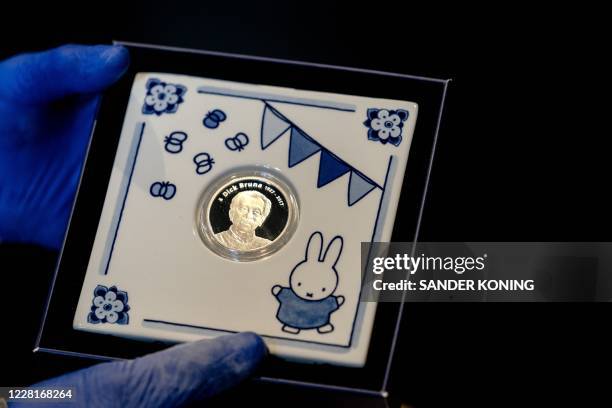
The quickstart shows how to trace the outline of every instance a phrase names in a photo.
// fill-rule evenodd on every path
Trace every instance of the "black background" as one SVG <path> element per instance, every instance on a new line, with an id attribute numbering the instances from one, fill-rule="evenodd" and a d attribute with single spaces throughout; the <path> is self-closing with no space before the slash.
<path id="1" fill-rule="evenodd" d="M 192 5 L 165 2 L 81 3 L 71 6 L 3 5 L 0 56 L 72 42 L 84 43 L 105 42 L 115 39 L 191 47 L 369 68 L 452 79 L 419 237 L 424 241 L 611 241 L 608 142 L 609 133 L 603 101 L 607 75 L 603 62 L 605 35 L 604 14 L 585 3 L 539 7 L 532 4 L 445 5 L 432 2 L 370 3 L 202 2 Z M 603 390 L 611 360 L 610 307 L 604 304 L 412 304 L 406 309 L 397 380 L 403 400 L 417 407 L 485 405 L 494 407 L 510 401 L 526 405 L 550 406 L 555 401 L 576 401 L 588 407 L 587 400 Z M 37 249 L 3 247 L 4 267 L 16 261 L 21 274 L 1 274 L 6 287 L 26 289 L 28 302 L 16 311 L 2 310 L 11 318 L 38 311 L 36 300 L 43 298 L 54 255 Z M 30 329 L 1 330 L 12 355 L 29 350 L 17 334 L 27 337 Z M 44 360 L 35 362 L 35 377 L 69 368 L 70 364 L 52 368 Z M 20 372 L 2 379 L 7 385 L 31 374 L 26 358 Z"/>

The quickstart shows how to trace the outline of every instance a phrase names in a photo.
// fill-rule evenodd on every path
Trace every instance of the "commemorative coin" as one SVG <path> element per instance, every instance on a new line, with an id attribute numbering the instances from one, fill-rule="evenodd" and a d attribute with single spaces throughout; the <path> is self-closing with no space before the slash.
<path id="1" fill-rule="evenodd" d="M 203 194 L 198 205 L 197 220 L 199 234 L 203 241 L 211 250 L 224 257 L 239 261 L 248 261 L 267 256 L 281 248 L 290 238 L 295 230 L 299 214 L 297 200 L 289 185 L 268 171 L 256 170 L 247 170 L 228 175 L 217 180 Z"/>

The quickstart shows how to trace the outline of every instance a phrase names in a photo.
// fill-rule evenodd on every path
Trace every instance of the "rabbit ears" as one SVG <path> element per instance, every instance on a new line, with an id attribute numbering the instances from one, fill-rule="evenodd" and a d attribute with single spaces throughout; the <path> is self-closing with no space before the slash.
<path id="1" fill-rule="evenodd" d="M 343 238 L 339 235 L 333 238 L 323 254 L 323 236 L 321 232 L 317 231 L 312 234 L 309 239 L 308 242 L 305 255 L 305 260 L 315 260 L 329 264 L 334 269 L 340 257 L 343 247 Z"/>

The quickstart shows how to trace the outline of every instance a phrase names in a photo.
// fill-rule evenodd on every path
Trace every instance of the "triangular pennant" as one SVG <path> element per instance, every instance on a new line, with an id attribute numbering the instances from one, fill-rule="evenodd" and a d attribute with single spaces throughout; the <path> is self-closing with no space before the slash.
<path id="1" fill-rule="evenodd" d="M 292 127 L 291 130 L 289 152 L 289 167 L 293 167 L 321 150 L 321 147 L 295 127 Z"/>
<path id="2" fill-rule="evenodd" d="M 349 171 L 350 169 L 346 163 L 323 148 L 321 152 L 317 187 L 319 188 L 338 178 Z"/>
<path id="3" fill-rule="evenodd" d="M 266 148 L 280 137 L 291 125 L 274 109 L 266 104 L 266 106 L 263 113 L 261 129 L 261 145 L 262 149 Z"/>
<path id="4" fill-rule="evenodd" d="M 352 171 L 350 177 L 349 185 L 348 190 L 348 205 L 352 206 L 364 197 L 377 186 L 371 182 L 358 173 L 359 172 Z"/>

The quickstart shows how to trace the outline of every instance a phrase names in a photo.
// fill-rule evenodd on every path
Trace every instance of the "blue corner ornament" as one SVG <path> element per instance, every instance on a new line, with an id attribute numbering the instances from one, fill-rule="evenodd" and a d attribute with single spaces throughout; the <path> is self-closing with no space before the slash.
<path id="1" fill-rule="evenodd" d="M 207 128 L 212 129 L 216 129 L 219 125 L 219 123 L 225 121 L 227 118 L 227 116 L 222 110 L 216 109 L 215 110 L 208 112 L 203 120 L 203 125 Z"/>
<path id="2" fill-rule="evenodd" d="M 178 107 L 184 100 L 184 96 L 187 90 L 185 86 L 177 84 L 170 84 L 155 78 L 150 78 L 147 82 L 146 86 L 147 92 L 142 110 L 142 114 L 154 114 L 159 116 L 165 113 L 169 114 L 177 112 Z"/>
<path id="3" fill-rule="evenodd" d="M 150 192 L 151 196 L 156 197 L 161 197 L 165 200 L 169 200 L 173 198 L 176 193 L 176 187 L 173 183 L 167 182 L 154 182 L 150 188 Z"/>
<path id="4" fill-rule="evenodd" d="M 131 308 L 128 304 L 128 296 L 127 292 L 119 290 L 116 286 L 107 287 L 99 284 L 94 290 L 94 297 L 92 301 L 92 306 L 87 318 L 88 323 L 95 324 L 105 323 L 125 325 L 129 324 L 129 317 L 128 312 Z"/>
<path id="5" fill-rule="evenodd" d="M 367 112 L 368 119 L 363 123 L 368 129 L 368 139 L 374 141 L 378 141 L 383 144 L 389 143 L 398 147 L 402 140 L 402 132 L 404 124 L 408 117 L 409 112 L 401 109 L 395 110 L 369 108 Z"/>

